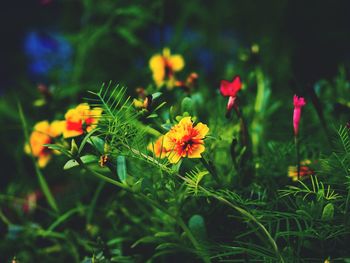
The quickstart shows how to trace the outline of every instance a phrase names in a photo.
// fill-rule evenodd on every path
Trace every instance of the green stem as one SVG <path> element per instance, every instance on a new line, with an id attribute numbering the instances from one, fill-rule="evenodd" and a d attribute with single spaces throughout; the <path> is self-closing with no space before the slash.
<path id="1" fill-rule="evenodd" d="M 227 205 L 235 210 L 242 215 L 248 219 L 252 221 L 257 225 L 267 238 L 275 253 L 280 262 L 284 262 L 283 258 L 282 257 L 279 252 L 277 244 L 263 224 L 262 224 L 250 213 L 246 210 L 242 208 L 231 203 L 231 202 L 224 198 L 215 194 L 214 194 L 207 190 L 203 187 L 199 186 L 199 187 L 206 195 L 210 196 Z M 179 174 L 176 175 L 182 179 L 182 180 L 187 181 L 188 179 L 184 177 Z"/>
<path id="2" fill-rule="evenodd" d="M 93 197 L 87 213 L 87 223 L 90 224 L 92 219 L 93 214 L 97 201 L 98 198 L 102 190 L 105 185 L 106 182 L 105 181 L 101 181 L 96 190 Z"/>
<path id="3" fill-rule="evenodd" d="M 279 261 L 283 263 L 284 261 L 282 257 L 279 252 L 277 244 L 263 224 L 262 224 L 250 213 L 244 209 L 240 207 L 233 204 L 224 198 L 211 193 L 211 192 L 200 186 L 199 187 L 203 192 L 209 196 L 210 196 L 227 205 L 235 210 L 245 217 L 253 221 L 259 228 L 264 234 L 267 238 L 275 253 L 277 258 L 279 259 Z M 163 170 L 169 172 L 171 172 L 168 168 L 150 156 L 147 156 L 147 160 L 157 165 Z M 181 175 L 177 173 L 174 174 L 181 179 L 186 182 L 188 181 L 188 178 L 184 177 Z M 143 155 L 145 155 L 139 152 L 139 151 L 129 147 L 129 149 L 133 151 L 136 154 Z"/>
<path id="4" fill-rule="evenodd" d="M 41 189 L 45 196 L 50 206 L 55 212 L 59 212 L 59 210 L 57 204 L 53 195 L 50 190 L 47 182 L 38 165 L 33 155 L 34 154 L 30 154 L 35 170 Z M 18 101 L 18 108 L 19 114 L 23 129 L 25 140 L 28 144 L 30 148 L 30 152 L 32 153 L 32 147 L 30 143 L 28 129 L 26 120 L 23 111 L 21 104 Z"/>
<path id="5" fill-rule="evenodd" d="M 177 223 L 183 230 L 186 234 L 194 247 L 195 248 L 199 251 L 201 251 L 201 249 L 200 245 L 196 239 L 195 238 L 191 231 L 184 222 L 181 217 L 175 215 L 170 212 L 165 208 L 159 204 L 155 201 L 149 198 L 148 196 L 141 193 L 134 192 L 133 190 L 126 185 L 123 184 L 110 178 L 95 171 L 84 164 L 79 157 L 76 160 L 82 168 L 89 172 L 98 178 L 121 188 L 126 191 L 135 195 L 143 200 L 146 200 L 150 204 L 161 211 L 167 214 L 171 217 L 175 219 Z M 209 258 L 203 256 L 202 260 L 206 263 L 210 263 L 211 262 Z"/>
<path id="6" fill-rule="evenodd" d="M 202 163 L 209 173 L 212 174 L 213 177 L 218 184 L 220 184 L 220 181 L 215 169 L 215 168 L 208 160 L 207 161 L 203 155 L 201 159 L 200 159 Z"/>
<path id="7" fill-rule="evenodd" d="M 297 177 L 299 181 L 300 178 L 300 156 L 299 141 L 297 134 L 294 138 L 295 145 L 296 151 L 297 168 Z"/>

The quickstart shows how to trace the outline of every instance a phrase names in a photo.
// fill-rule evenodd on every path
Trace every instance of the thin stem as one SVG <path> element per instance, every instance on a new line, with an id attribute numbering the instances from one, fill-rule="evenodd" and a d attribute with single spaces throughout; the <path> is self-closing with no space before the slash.
<path id="1" fill-rule="evenodd" d="M 236 101 L 233 107 L 240 121 L 241 131 L 241 139 L 242 145 L 247 147 L 248 149 L 249 143 L 249 136 L 247 126 L 242 114 L 238 106 L 238 99 L 236 99 Z"/>
<path id="2" fill-rule="evenodd" d="M 297 177 L 299 181 L 300 178 L 300 153 L 299 144 L 299 140 L 297 135 L 295 135 L 294 139 L 296 151 L 297 168 Z"/>
<path id="3" fill-rule="evenodd" d="M 212 174 L 213 177 L 218 184 L 220 184 L 220 181 L 215 169 L 215 168 L 212 163 L 211 164 L 208 160 L 207 161 L 203 155 L 201 159 L 200 159 L 202 163 L 209 173 Z"/>
<path id="4" fill-rule="evenodd" d="M 96 190 L 94 194 L 90 205 L 87 214 L 87 223 L 90 224 L 92 219 L 93 214 L 97 201 L 98 198 L 101 192 L 101 191 L 105 185 L 106 182 L 105 181 L 101 181 Z"/>
<path id="5" fill-rule="evenodd" d="M 233 204 L 224 198 L 211 193 L 211 192 L 200 186 L 199 187 L 202 191 L 208 195 L 229 206 L 234 209 L 242 215 L 247 218 L 253 221 L 261 230 L 264 233 L 275 252 L 276 256 L 278 257 L 279 261 L 283 263 L 284 261 L 282 257 L 279 252 L 277 244 L 268 231 L 254 216 L 244 209 L 240 207 Z M 128 147 L 134 154 L 141 155 L 148 161 L 153 163 L 161 168 L 161 170 L 171 173 L 168 168 L 164 165 L 158 162 L 157 160 L 150 156 L 144 154 L 135 149 Z M 181 179 L 186 182 L 188 182 L 188 178 L 187 178 L 183 176 L 178 173 L 173 174 L 175 175 Z"/>
<path id="6" fill-rule="evenodd" d="M 59 212 L 58 206 L 45 178 L 40 169 L 32 153 L 33 153 L 32 147 L 29 138 L 29 136 L 27 124 L 23 111 L 21 104 L 18 101 L 18 108 L 19 114 L 23 129 L 25 139 L 26 143 L 28 143 L 30 150 L 30 154 L 32 162 L 35 168 L 35 172 L 38 178 L 39 184 L 50 206 L 55 212 Z"/>
<path id="7" fill-rule="evenodd" d="M 143 200 L 146 200 L 150 204 L 156 208 L 167 214 L 171 217 L 173 218 L 186 234 L 193 245 L 198 251 L 202 251 L 200 245 L 196 239 L 195 238 L 191 231 L 184 222 L 181 217 L 175 215 L 170 212 L 164 207 L 144 194 L 135 192 L 130 188 L 126 185 L 123 184 L 97 172 L 87 166 L 83 163 L 79 157 L 75 159 L 79 164 L 80 166 L 100 179 L 119 187 L 126 191 L 135 195 Z M 209 263 L 211 262 L 209 258 L 205 256 L 202 256 L 202 258 L 205 263 Z"/>
<path id="8" fill-rule="evenodd" d="M 279 258 L 280 262 L 284 262 L 283 258 L 282 257 L 279 252 L 277 244 L 263 224 L 262 224 L 250 213 L 246 210 L 240 207 L 235 205 L 226 199 L 222 197 L 212 193 L 204 188 L 204 187 L 199 186 L 199 187 L 206 195 L 210 196 L 227 205 L 235 210 L 245 217 L 253 221 L 261 230 L 264 233 L 275 252 L 276 256 Z M 179 177 L 185 181 L 189 180 L 179 174 L 175 174 Z"/>

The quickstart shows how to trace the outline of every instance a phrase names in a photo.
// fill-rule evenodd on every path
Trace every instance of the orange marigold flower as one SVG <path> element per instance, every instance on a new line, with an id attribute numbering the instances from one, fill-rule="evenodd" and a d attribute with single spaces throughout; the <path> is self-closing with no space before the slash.
<path id="1" fill-rule="evenodd" d="M 50 160 L 52 155 L 52 151 L 43 145 L 52 143 L 52 139 L 61 135 L 64 129 L 65 123 L 64 121 L 54 121 L 50 125 L 48 121 L 42 121 L 37 123 L 34 127 L 33 131 L 30 136 L 29 140 L 29 144 L 25 144 L 25 151 L 27 154 L 31 154 L 38 159 L 38 164 L 40 168 L 45 167 Z"/>
<path id="2" fill-rule="evenodd" d="M 149 62 L 149 66 L 153 74 L 153 78 L 157 86 L 160 87 L 165 84 L 169 88 L 173 88 L 175 84 L 176 80 L 174 75 L 176 71 L 177 72 L 182 70 L 185 64 L 183 57 L 180 55 L 171 55 L 171 52 L 169 48 L 164 48 L 162 54 L 156 54 L 152 56 Z"/>
<path id="3" fill-rule="evenodd" d="M 97 126 L 98 120 L 102 113 L 102 109 L 97 107 L 90 109 L 90 106 L 86 103 L 81 103 L 76 108 L 68 110 L 65 115 L 66 125 L 65 129 L 63 133 L 64 138 L 79 136 L 85 132 L 89 132 Z"/>
<path id="4" fill-rule="evenodd" d="M 201 158 L 201 154 L 205 151 L 204 141 L 203 141 L 209 130 L 209 128 L 204 123 L 198 123 L 195 127 L 190 117 L 185 117 L 177 124 L 173 126 L 169 132 L 159 138 L 154 145 L 148 147 L 159 157 L 166 156 L 171 163 L 177 163 L 180 159 L 184 157 L 193 158 Z"/>

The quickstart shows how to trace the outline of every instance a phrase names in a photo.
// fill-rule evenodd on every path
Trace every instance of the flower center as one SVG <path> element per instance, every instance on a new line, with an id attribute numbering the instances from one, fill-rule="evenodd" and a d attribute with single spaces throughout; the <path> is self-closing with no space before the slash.
<path id="1" fill-rule="evenodd" d="M 164 59 L 164 62 L 165 74 L 167 78 L 171 78 L 172 77 L 174 73 L 172 67 L 172 66 L 167 59 Z"/>
<path id="2" fill-rule="evenodd" d="M 192 139 L 190 139 L 188 140 L 183 142 L 182 148 L 184 151 L 188 151 L 194 143 Z"/>

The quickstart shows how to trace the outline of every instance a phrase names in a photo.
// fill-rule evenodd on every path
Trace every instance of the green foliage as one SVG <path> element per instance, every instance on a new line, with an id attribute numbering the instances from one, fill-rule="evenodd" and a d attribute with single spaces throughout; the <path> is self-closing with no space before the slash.
<path id="1" fill-rule="evenodd" d="M 312 187 L 311 188 L 301 181 L 298 182 L 301 184 L 301 187 L 291 186 L 284 190 L 280 190 L 281 196 L 282 197 L 284 197 L 290 195 L 295 195 L 293 196 L 299 195 L 297 194 L 303 195 L 303 200 L 304 200 L 311 195 L 312 195 L 319 201 L 325 200 L 326 201 L 331 201 L 340 198 L 339 194 L 335 193 L 335 191 L 331 189 L 329 184 L 326 188 L 323 183 L 318 181 L 317 177 L 311 176 L 311 183 Z"/>
<path id="2" fill-rule="evenodd" d="M 16 163 L 0 193 L 0 239 L 0 262 L 15 258 L 20 262 L 240 262 L 322 262 L 326 259 L 337 262 L 348 262 L 350 255 L 347 245 L 350 239 L 350 129 L 344 125 L 349 107 L 349 83 L 345 68 L 341 67 L 334 81 L 321 80 L 315 84 L 315 98 L 321 100 L 322 115 L 311 107 L 316 103 L 306 96 L 307 106 L 303 109 L 300 133 L 300 159 L 305 162 L 298 163 L 292 136 L 292 93 L 280 88 L 279 84 L 290 86 L 288 57 L 274 58 L 272 64 L 265 52 L 268 47 L 265 40 L 236 50 L 237 58 L 232 57 L 231 43 L 224 44 L 208 28 L 205 34 L 212 35 L 210 46 L 220 45 L 220 63 L 209 61 L 215 73 L 205 75 L 204 63 L 196 61 L 192 46 L 204 45 L 201 37 L 189 31 L 184 38 L 181 32 L 189 21 L 207 21 L 208 16 L 194 0 L 185 5 L 158 1 L 134 3 L 106 1 L 98 4 L 90 0 L 84 0 L 79 7 L 79 33 L 73 27 L 67 35 L 75 48 L 73 69 L 66 83 L 50 76 L 57 88 L 51 87 L 49 98 L 30 91 L 22 97 L 18 116 L 10 99 L 0 100 L 0 110 L 4 117 L 6 129 L 24 132 L 24 140 L 7 140 L 3 147 L 12 151 L 6 159 Z M 199 74 L 198 85 L 168 89 L 151 83 L 152 75 L 148 67 L 148 60 L 155 51 L 153 45 L 145 41 L 149 24 L 158 24 L 163 20 L 162 7 L 167 6 L 180 8 L 182 12 L 174 12 L 177 20 L 173 38 L 170 42 L 174 54 L 183 53 L 187 67 L 175 77 L 184 82 L 191 71 L 196 70 Z M 30 142 L 31 125 L 41 119 L 54 120 L 65 120 L 65 112 L 87 95 L 85 90 L 91 90 L 85 99 L 91 107 L 100 107 L 103 111 L 98 120 L 98 125 L 88 132 L 82 123 L 82 134 L 73 138 L 55 138 L 45 145 L 52 155 L 50 164 L 44 168 L 39 168 L 35 156 L 23 157 L 23 144 Z M 195 126 L 199 121 L 208 125 L 209 133 L 203 140 L 205 150 L 199 159 L 185 156 L 176 164 L 170 163 L 165 153 L 156 154 L 156 139 L 168 132 L 184 117 L 192 117 Z M 244 85 L 237 98 L 234 110 L 225 118 L 227 98 L 218 94 L 219 83 L 212 84 L 223 76 L 230 80 L 237 73 L 241 74 Z M 287 176 L 289 167 L 295 168 L 299 165 L 307 167 L 309 173 L 295 183 Z M 117 76 L 122 83 L 127 81 L 129 88 L 111 81 L 98 88 L 96 82 Z M 329 123 L 342 124 L 334 132 L 334 140 L 328 146 Z M 227 8 L 219 8 L 213 3 L 213 13 L 225 14 Z M 230 46 L 229 55 L 225 58 L 225 46 Z M 136 107 L 133 97 L 141 102 L 141 107 Z M 167 38 L 166 27 L 159 38 Z M 204 58 L 210 58 L 212 50 L 208 49 Z M 336 110 L 340 104 L 345 114 Z M 305 88 L 305 94 L 314 94 Z M 210 21 L 218 22 L 214 15 Z M 204 68 L 194 68 L 198 64 Z"/>

